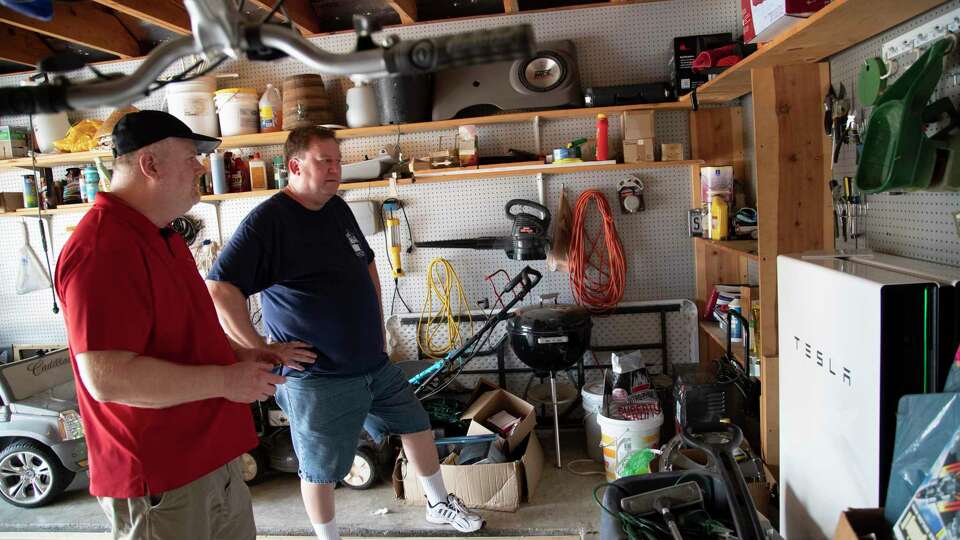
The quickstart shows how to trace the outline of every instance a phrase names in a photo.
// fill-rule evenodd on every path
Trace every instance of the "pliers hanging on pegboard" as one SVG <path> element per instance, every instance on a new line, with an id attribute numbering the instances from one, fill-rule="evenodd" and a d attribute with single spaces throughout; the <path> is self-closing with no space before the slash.
<path id="1" fill-rule="evenodd" d="M 836 92 L 832 85 L 824 99 L 824 127 L 827 135 L 831 136 L 833 142 L 832 151 L 832 164 L 838 163 L 841 146 L 847 141 L 850 129 L 856 122 L 855 115 L 851 115 L 851 101 L 846 96 L 846 87 L 842 83 Z"/>

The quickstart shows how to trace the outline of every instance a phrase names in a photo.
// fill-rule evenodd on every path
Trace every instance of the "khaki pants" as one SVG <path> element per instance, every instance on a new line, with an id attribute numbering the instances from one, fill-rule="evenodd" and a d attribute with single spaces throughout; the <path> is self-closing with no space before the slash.
<path id="1" fill-rule="evenodd" d="M 120 540 L 253 540 L 256 536 L 250 493 L 242 478 L 240 459 L 238 458 L 200 478 L 182 487 L 150 496 L 131 498 L 98 497 L 99 503 L 111 521 L 113 537 Z"/>

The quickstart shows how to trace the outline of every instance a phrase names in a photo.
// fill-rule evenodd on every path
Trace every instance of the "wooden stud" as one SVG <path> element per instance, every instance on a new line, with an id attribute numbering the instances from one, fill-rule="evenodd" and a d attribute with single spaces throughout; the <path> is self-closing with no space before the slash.
<path id="1" fill-rule="evenodd" d="M 0 8 L 0 21 L 16 27 L 113 54 L 123 59 L 133 58 L 141 54 L 140 44 L 134 39 L 117 18 L 99 6 L 83 3 L 64 3 L 56 2 L 54 6 L 54 15 L 52 20 L 48 22 L 40 21 L 17 13 L 7 8 Z"/>
<path id="2" fill-rule="evenodd" d="M 52 54 L 53 50 L 39 37 L 35 33 L 26 31 L 16 27 L 0 24 L 0 39 L 4 44 L 0 49 L 0 59 L 7 61 L 34 67 L 44 58 Z"/>
<path id="3" fill-rule="evenodd" d="M 823 249 L 832 245 L 832 230 L 823 204 L 828 192 L 830 145 L 822 126 L 822 100 L 830 83 L 828 63 L 816 64 L 802 64 L 754 70 L 752 75 L 758 194 L 757 209 L 761 218 L 759 234 L 761 318 L 760 322 L 761 382 L 761 433 L 764 458 L 769 463 L 779 463 L 778 442 L 779 437 L 777 291 L 776 256 L 781 254 Z"/>
<path id="4" fill-rule="evenodd" d="M 401 23 L 405 25 L 417 22 L 417 8 L 415 0 L 387 0 L 387 2 L 397 13 L 400 17 Z"/>
<path id="5" fill-rule="evenodd" d="M 191 27 L 188 14 L 182 2 L 177 0 L 93 0 L 118 12 L 132 16 L 138 19 L 180 35 L 191 35 Z"/>
<path id="6" fill-rule="evenodd" d="M 775 356 L 765 356 L 761 354 L 760 366 L 761 374 L 761 389 L 760 410 L 761 446 L 764 460 L 778 478 L 779 452 L 779 358 Z"/>
<path id="7" fill-rule="evenodd" d="M 518 0 L 503 0 L 504 13 L 511 14 L 519 12 Z"/>
<path id="8" fill-rule="evenodd" d="M 305 34 L 318 34 L 323 31 L 320 21 L 309 0 L 286 0 L 285 7 L 296 26 Z M 276 3 L 276 0 L 250 0 L 251 3 L 268 12 L 271 11 Z M 285 20 L 281 10 L 276 13 L 280 18 Z"/>
<path id="9" fill-rule="evenodd" d="M 757 144 L 756 153 L 758 196 L 758 212 L 761 217 L 759 243 L 762 309 L 765 314 L 776 315 L 776 255 L 792 253 L 825 248 L 827 217 L 823 207 L 824 191 L 828 191 L 830 148 L 822 126 L 822 99 L 829 85 L 829 63 L 767 68 L 753 71 L 754 127 Z M 761 330 L 763 355 L 777 356 L 777 330 L 775 316 L 766 316 Z"/>

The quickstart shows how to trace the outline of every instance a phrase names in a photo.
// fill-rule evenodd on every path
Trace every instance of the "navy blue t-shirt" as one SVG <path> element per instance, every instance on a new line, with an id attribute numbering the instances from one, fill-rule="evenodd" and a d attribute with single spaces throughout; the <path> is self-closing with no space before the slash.
<path id="1" fill-rule="evenodd" d="M 379 299 L 368 269 L 375 258 L 348 205 L 339 196 L 334 196 L 318 211 L 309 210 L 281 191 L 257 207 L 246 217 L 223 250 L 207 278 L 232 283 L 246 296 L 261 292 L 262 316 L 268 335 L 278 342 L 301 341 L 311 344 L 318 355 L 316 362 L 305 369 L 309 373 L 338 376 L 357 376 L 371 373 L 389 362 L 384 349 Z"/>

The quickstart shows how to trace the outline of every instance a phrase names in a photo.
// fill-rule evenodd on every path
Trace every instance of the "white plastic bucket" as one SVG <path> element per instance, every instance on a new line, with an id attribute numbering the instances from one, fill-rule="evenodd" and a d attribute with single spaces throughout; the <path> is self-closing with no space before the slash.
<path id="1" fill-rule="evenodd" d="M 230 88 L 216 91 L 214 100 L 219 120 L 221 135 L 225 137 L 230 136 L 259 133 L 259 102 L 256 90 L 251 88 Z"/>
<path id="2" fill-rule="evenodd" d="M 214 94 L 216 87 L 216 80 L 210 76 L 204 76 L 193 80 L 166 85 L 165 95 L 168 112 L 182 121 L 196 133 L 214 137 L 219 137 L 219 126 L 214 104 Z"/>
<path id="3" fill-rule="evenodd" d="M 643 420 L 623 420 L 607 417 L 602 414 L 598 414 L 598 420 L 601 430 L 601 444 L 604 461 L 605 470 L 608 481 L 619 479 L 618 470 L 620 463 L 624 462 L 634 453 L 646 448 L 653 448 L 658 445 L 660 429 L 663 421 L 663 416 L 661 412 Z"/>
<path id="4" fill-rule="evenodd" d="M 595 384 L 585 385 L 581 391 L 582 401 L 582 406 L 585 414 L 584 423 L 586 438 L 587 451 L 590 458 L 599 463 L 603 462 L 603 453 L 600 445 L 601 441 L 601 429 L 597 419 L 600 411 L 603 405 L 603 391 L 604 387 L 603 383 L 593 383 Z"/>
<path id="5" fill-rule="evenodd" d="M 64 138 L 71 127 L 66 112 L 34 115 L 33 122 L 34 135 L 40 152 L 45 153 L 57 152 L 54 142 Z"/>

